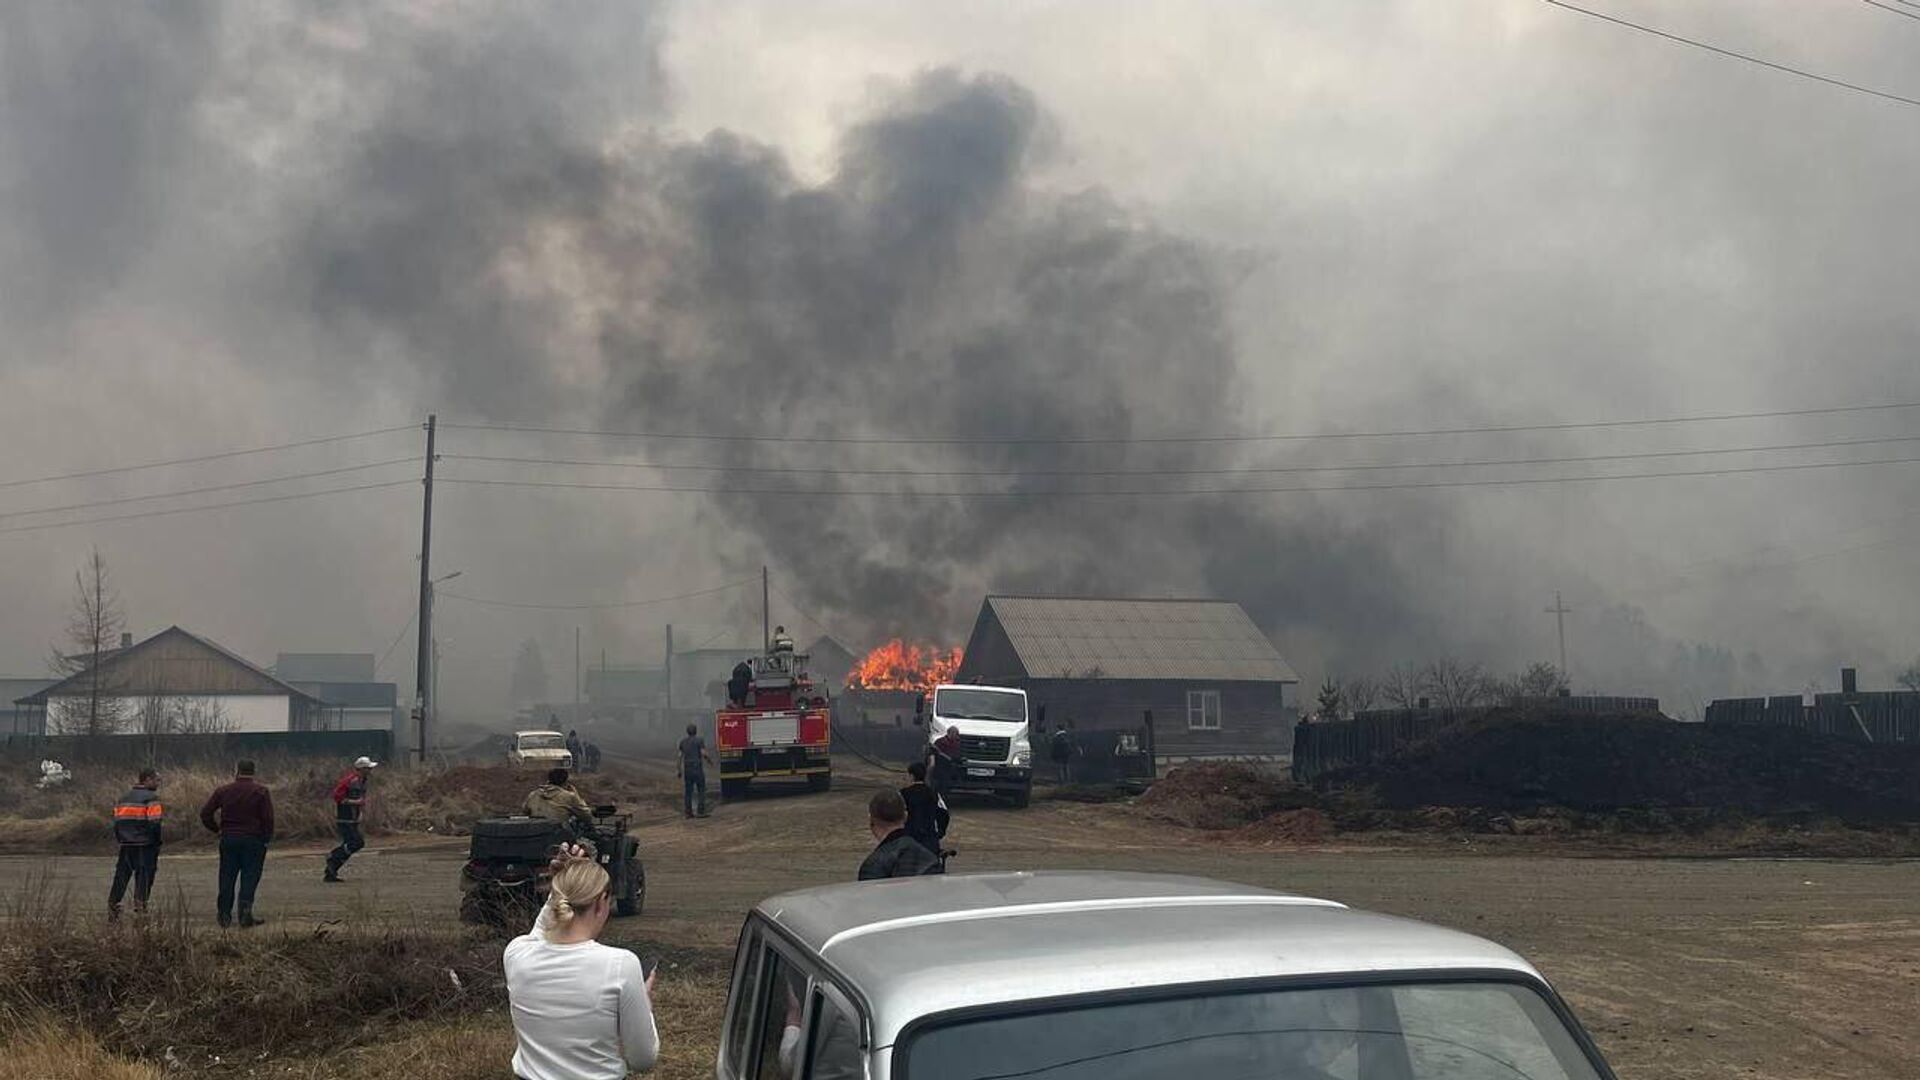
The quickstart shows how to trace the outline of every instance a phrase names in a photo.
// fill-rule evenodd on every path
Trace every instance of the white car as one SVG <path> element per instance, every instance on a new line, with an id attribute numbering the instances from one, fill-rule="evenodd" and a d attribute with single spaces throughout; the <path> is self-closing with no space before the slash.
<path id="1" fill-rule="evenodd" d="M 565 736 L 561 732 L 546 730 L 517 731 L 514 736 L 514 744 L 507 754 L 509 764 L 517 768 L 535 770 L 558 768 L 572 769 L 575 765 L 572 753 L 567 748 Z"/>
<path id="2" fill-rule="evenodd" d="M 1529 963 L 1503 947 L 1458 931 L 1348 908 L 1339 903 L 1202 879 L 1142 874 L 1038 872 L 926 877 L 821 887 L 767 899 L 751 911 L 741 934 L 716 1076 L 721 1080 L 1163 1080 L 1612 1080 L 1614 1075 L 1560 997 Z"/>

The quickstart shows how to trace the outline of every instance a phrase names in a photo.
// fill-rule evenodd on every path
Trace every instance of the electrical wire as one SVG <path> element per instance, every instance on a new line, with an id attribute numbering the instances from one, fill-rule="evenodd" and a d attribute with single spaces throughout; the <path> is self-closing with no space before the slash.
<path id="1" fill-rule="evenodd" d="M 577 604 L 557 604 L 514 602 L 474 597 L 438 589 L 435 594 L 437 598 L 453 599 L 481 605 L 518 609 L 580 611 L 638 607 L 703 597 L 728 591 L 752 583 L 757 577 L 693 592 L 670 596 L 631 600 Z"/>
<path id="2" fill-rule="evenodd" d="M 1668 417 L 1453 428 L 1303 433 L 1242 433 L 1219 435 L 1075 437 L 828 436 L 651 432 L 547 427 L 514 423 L 482 424 L 442 423 L 440 428 L 529 434 L 695 441 L 856 445 L 1096 445 L 1221 443 L 1347 439 L 1511 433 L 1633 427 L 1858 413 L 1920 408 L 1920 401 Z"/>
<path id="3" fill-rule="evenodd" d="M 131 465 L 97 469 L 47 476 L 0 481 L 0 489 L 36 484 L 146 470 L 178 465 L 197 463 L 366 438 L 414 429 L 414 425 L 403 425 L 367 431 L 316 438 L 281 444 Z"/>
<path id="4" fill-rule="evenodd" d="M 1351 485 L 1312 485 L 1285 487 L 1251 487 L 1067 489 L 992 491 L 773 488 L 597 484 L 558 481 L 508 480 L 455 477 L 437 478 L 444 483 L 489 486 L 659 493 L 692 493 L 717 495 L 796 496 L 820 497 L 853 496 L 968 498 L 996 498 L 1227 495 L 1439 489 L 1527 486 L 1551 484 L 1719 476 L 1915 463 L 1920 457 L 1899 457 L 1840 462 L 1791 463 L 1778 465 L 1571 477 L 1530 477 Z"/>
<path id="5" fill-rule="evenodd" d="M 142 495 L 122 497 L 32 509 L 0 512 L 0 519 L 118 505 L 260 486 L 305 479 L 337 475 L 386 467 L 398 464 L 417 464 L 417 459 L 409 457 L 283 476 Z"/>
<path id="6" fill-rule="evenodd" d="M 1863 0 L 1864 3 L 1891 13 L 1912 19 L 1920 20 L 1920 14 L 1903 10 L 1875 0 Z"/>
<path id="7" fill-rule="evenodd" d="M 574 466 L 737 473 L 968 478 L 1183 476 L 1243 475 L 1418 469 L 1440 469 L 1599 462 L 1837 448 L 1920 441 L 1920 436 L 1889 436 L 1872 438 L 1737 447 L 1572 456 L 1419 462 L 1401 462 L 1292 466 L 1246 466 L 1187 469 L 1052 470 L 933 470 L 790 466 L 721 465 L 635 461 L 541 458 L 487 455 L 445 454 L 441 458 L 492 463 L 552 466 Z"/>
<path id="8" fill-rule="evenodd" d="M 29 524 L 0 528 L 0 535 L 28 532 L 182 514 L 288 501 L 300 499 L 405 486 L 420 483 L 417 479 L 400 480 L 241 500 L 195 506 L 146 511 L 97 517 L 73 521 Z"/>
<path id="9" fill-rule="evenodd" d="M 415 620 L 418 616 L 418 610 L 409 611 L 408 617 L 389 645 L 376 662 L 375 669 L 376 674 L 385 664 L 399 644 L 407 635 L 408 630 L 413 626 Z"/>
<path id="10" fill-rule="evenodd" d="M 1544 0 L 1545 3 L 1597 19 L 1707 51 L 1725 57 L 1742 61 L 1809 80 L 1911 106 L 1920 106 L 1920 100 L 1822 75 L 1693 39 L 1618 17 L 1575 5 L 1564 0 Z"/>

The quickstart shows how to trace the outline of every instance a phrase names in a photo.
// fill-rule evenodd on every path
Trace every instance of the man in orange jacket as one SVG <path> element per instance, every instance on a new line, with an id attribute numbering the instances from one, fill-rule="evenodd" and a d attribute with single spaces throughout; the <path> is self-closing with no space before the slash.
<path id="1" fill-rule="evenodd" d="M 145 768 L 139 772 L 136 783 L 115 805 L 113 831 L 119 846 L 119 856 L 109 895 L 109 920 L 119 919 L 129 882 L 133 885 L 135 914 L 145 915 L 157 871 L 164 811 L 157 794 L 160 778 L 155 768 Z"/>

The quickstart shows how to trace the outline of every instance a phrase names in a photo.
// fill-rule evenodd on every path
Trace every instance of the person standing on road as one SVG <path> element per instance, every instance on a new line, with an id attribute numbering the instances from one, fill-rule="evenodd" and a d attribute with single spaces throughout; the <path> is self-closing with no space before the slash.
<path id="1" fill-rule="evenodd" d="M 927 763 L 932 789 L 941 797 L 950 792 L 961 766 L 962 749 L 960 736 L 956 728 L 949 727 L 942 735 L 931 743 L 928 750 Z"/>
<path id="2" fill-rule="evenodd" d="M 339 872 L 348 860 L 365 846 L 363 826 L 368 784 L 372 772 L 379 764 L 368 757 L 362 755 L 353 764 L 352 768 L 340 777 L 330 795 L 336 807 L 336 829 L 340 842 L 327 858 L 323 881 L 333 883 L 340 882 Z"/>
<path id="3" fill-rule="evenodd" d="M 575 768 L 581 767 L 584 763 L 584 748 L 583 743 L 576 729 L 570 729 L 565 740 L 566 747 L 572 759 Z"/>
<path id="4" fill-rule="evenodd" d="M 235 779 L 215 790 L 200 811 L 202 825 L 219 835 L 217 921 L 223 929 L 233 923 L 237 883 L 238 922 L 244 928 L 258 925 L 263 921 L 254 916 L 253 907 L 269 844 L 274 836 L 274 813 L 270 791 L 255 780 L 255 765 L 250 759 L 237 762 Z"/>
<path id="5" fill-rule="evenodd" d="M 119 847 L 118 860 L 109 893 L 109 920 L 118 921 L 129 882 L 133 884 L 134 908 L 137 915 L 145 915 L 157 871 L 164 811 L 156 793 L 161 779 L 154 768 L 146 768 L 139 771 L 136 783 L 115 805 L 113 831 Z"/>
<path id="6" fill-rule="evenodd" d="M 582 846 L 568 845 L 551 861 L 551 887 L 531 930 L 506 945 L 503 962 L 517 1044 L 511 1067 L 520 1080 L 626 1080 L 630 1073 L 651 1071 L 657 1060 L 661 1042 L 650 1004 L 656 972 L 649 976 L 632 950 L 606 946 L 595 940 L 608 921 L 613 905 L 609 875 Z"/>
<path id="7" fill-rule="evenodd" d="M 900 792 L 891 789 L 878 792 L 869 800 L 869 829 L 877 843 L 858 870 L 858 880 L 865 881 L 943 873 L 938 854 L 930 851 L 906 832 L 907 809 Z"/>
<path id="8" fill-rule="evenodd" d="M 1058 782 L 1064 785 L 1071 783 L 1071 762 L 1076 749 L 1071 720 L 1067 720 L 1062 727 L 1056 729 L 1050 738 L 1049 749 L 1050 758 L 1056 767 Z"/>
<path id="9" fill-rule="evenodd" d="M 900 790 L 907 814 L 905 826 L 907 834 L 938 856 L 941 842 L 950 823 L 950 815 L 944 801 L 926 782 L 927 772 L 924 763 L 914 762 L 909 765 L 910 784 Z"/>
<path id="10" fill-rule="evenodd" d="M 678 760 L 677 773 L 683 781 L 683 805 L 686 818 L 690 819 L 696 816 L 706 816 L 706 784 L 703 765 L 714 763 L 711 753 L 706 749 L 703 738 L 698 734 L 696 725 L 690 723 L 686 728 L 686 735 L 678 744 Z"/>

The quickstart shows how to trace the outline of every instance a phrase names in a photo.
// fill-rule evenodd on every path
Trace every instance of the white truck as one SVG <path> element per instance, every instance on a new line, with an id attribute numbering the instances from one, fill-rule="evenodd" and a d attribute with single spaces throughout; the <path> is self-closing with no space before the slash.
<path id="1" fill-rule="evenodd" d="M 1024 808 L 1030 801 L 1033 765 L 1027 694 L 1023 689 L 975 685 L 943 684 L 934 688 L 930 709 L 924 695 L 916 708 L 916 722 L 924 724 L 930 745 L 951 730 L 958 736 L 960 759 L 945 787 L 946 792 L 981 793 L 1009 798 L 1016 807 Z"/>

